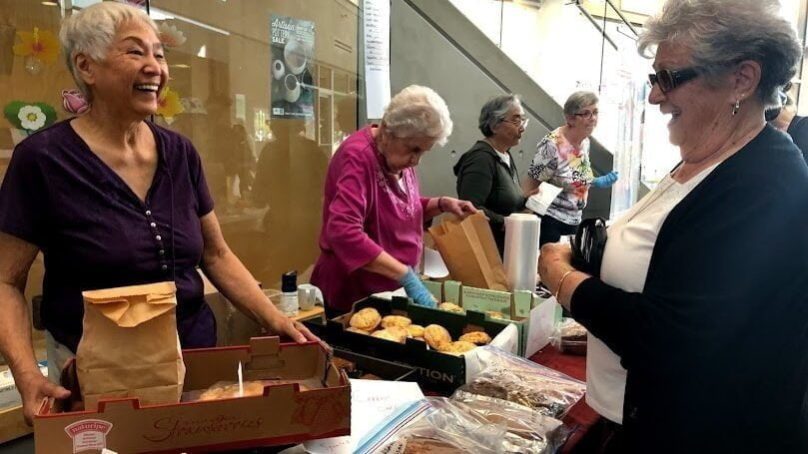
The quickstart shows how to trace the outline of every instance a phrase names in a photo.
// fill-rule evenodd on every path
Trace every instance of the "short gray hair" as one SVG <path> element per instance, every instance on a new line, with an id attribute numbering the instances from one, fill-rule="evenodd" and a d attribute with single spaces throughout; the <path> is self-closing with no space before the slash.
<path id="1" fill-rule="evenodd" d="M 478 126 L 480 130 L 485 137 L 490 137 L 494 135 L 493 128 L 500 122 L 505 119 L 507 114 L 510 109 L 517 106 L 521 108 L 521 101 L 519 96 L 514 94 L 495 96 L 484 104 L 481 110 L 478 122 Z"/>
<path id="2" fill-rule="evenodd" d="M 794 30 L 789 22 L 779 16 L 779 0 L 668 0 L 660 14 L 648 20 L 638 43 L 639 54 L 650 57 L 660 43 L 667 42 L 685 46 L 692 51 L 692 61 L 699 73 L 705 75 L 707 83 L 715 86 L 721 76 L 732 70 L 739 62 L 746 60 L 757 61 L 761 66 L 761 78 L 756 94 L 765 107 L 779 104 L 778 92 L 796 73 L 796 67 L 802 52 Z"/>
<path id="3" fill-rule="evenodd" d="M 578 91 L 571 94 L 567 99 L 563 107 L 563 113 L 567 116 L 572 116 L 579 112 L 581 109 L 599 102 L 599 98 L 595 93 L 587 91 Z"/>
<path id="4" fill-rule="evenodd" d="M 88 7 L 65 18 L 61 25 L 60 39 L 67 65 L 79 89 L 88 101 L 92 100 L 88 87 L 81 78 L 74 62 L 75 56 L 81 52 L 96 61 L 103 61 L 106 57 L 117 30 L 123 23 L 134 21 L 142 22 L 153 29 L 155 33 L 159 36 L 158 28 L 152 19 L 142 10 L 133 6 L 115 2 L 104 1 Z"/>
<path id="5" fill-rule="evenodd" d="M 386 129 L 398 138 L 427 137 L 436 140 L 436 145 L 443 146 L 452 132 L 453 125 L 446 102 L 433 90 L 427 87 L 411 85 L 402 90 L 392 98 L 383 115 L 382 122 Z"/>

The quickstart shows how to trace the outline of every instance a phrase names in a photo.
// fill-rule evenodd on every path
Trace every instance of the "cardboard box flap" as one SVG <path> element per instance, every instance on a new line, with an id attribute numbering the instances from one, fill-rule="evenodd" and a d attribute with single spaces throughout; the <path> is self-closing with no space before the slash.
<path id="1" fill-rule="evenodd" d="M 248 371 L 269 370 L 283 368 L 286 363 L 279 358 L 280 347 L 280 340 L 278 336 L 272 337 L 255 337 L 250 339 L 250 360 L 245 366 Z"/>
<path id="2" fill-rule="evenodd" d="M 131 328 L 153 319 L 175 308 L 177 303 L 175 298 L 176 286 L 172 281 L 159 283 L 89 291 L 83 291 L 82 295 L 86 304 L 92 304 L 102 315 L 121 327 Z"/>

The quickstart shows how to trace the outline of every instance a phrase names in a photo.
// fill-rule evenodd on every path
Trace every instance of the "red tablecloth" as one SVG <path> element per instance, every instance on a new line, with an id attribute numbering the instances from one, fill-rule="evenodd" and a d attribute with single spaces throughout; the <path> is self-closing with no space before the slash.
<path id="1" fill-rule="evenodd" d="M 560 453 L 572 453 L 584 435 L 601 417 L 582 399 L 571 408 L 563 419 L 565 424 L 572 432 L 566 443 L 561 449 Z M 585 367 L 586 361 L 584 356 L 569 355 L 561 353 L 554 347 L 548 346 L 533 355 L 529 359 L 535 362 L 559 371 L 579 380 L 585 381 L 586 375 Z"/>

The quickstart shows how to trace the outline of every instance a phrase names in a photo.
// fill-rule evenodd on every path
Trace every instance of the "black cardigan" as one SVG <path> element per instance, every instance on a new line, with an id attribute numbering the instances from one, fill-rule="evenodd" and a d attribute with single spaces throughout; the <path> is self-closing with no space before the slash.
<path id="1" fill-rule="evenodd" d="M 620 356 L 628 372 L 624 408 L 624 424 L 630 452 L 735 453 L 808 453 L 808 237 L 804 234 L 808 221 L 808 167 L 792 141 L 768 126 L 740 151 L 723 162 L 673 209 L 661 227 L 654 247 L 643 292 L 630 294 L 593 278 L 584 281 L 572 295 L 571 314 Z"/>
<path id="2" fill-rule="evenodd" d="M 802 152 L 804 157 L 808 162 L 808 117 L 794 116 L 787 129 L 787 134 L 790 135 L 795 144 Z"/>
<path id="3" fill-rule="evenodd" d="M 457 179 L 456 188 L 459 199 L 470 201 L 488 217 L 500 254 L 503 254 L 505 233 L 504 226 L 504 218 L 512 213 L 523 211 L 526 201 L 518 181 L 518 173 L 512 156 L 508 152 L 510 159 L 510 166 L 506 165 L 497 154 L 495 150 L 485 141 L 478 141 L 470 150 L 463 154 L 453 169 Z"/>

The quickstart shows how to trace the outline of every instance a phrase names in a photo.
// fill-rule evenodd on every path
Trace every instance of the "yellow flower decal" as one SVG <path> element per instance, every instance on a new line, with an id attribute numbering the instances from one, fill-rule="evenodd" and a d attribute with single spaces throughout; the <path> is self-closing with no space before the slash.
<path id="1" fill-rule="evenodd" d="M 178 94 L 166 86 L 162 91 L 158 100 L 158 105 L 157 114 L 163 117 L 167 120 L 171 120 L 175 116 L 185 111 L 181 103 Z"/>
<path id="2" fill-rule="evenodd" d="M 49 63 L 53 63 L 57 58 L 59 51 L 59 44 L 57 39 L 52 32 L 35 27 L 33 32 L 16 32 L 21 41 L 13 46 L 13 51 L 15 55 L 26 57 L 30 56 L 38 58 L 43 61 Z"/>

